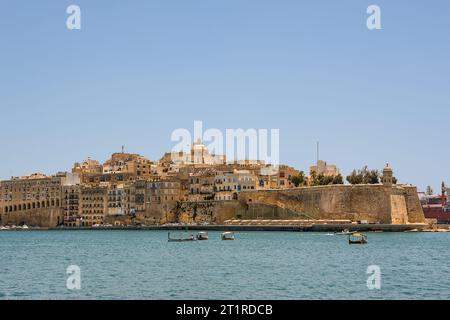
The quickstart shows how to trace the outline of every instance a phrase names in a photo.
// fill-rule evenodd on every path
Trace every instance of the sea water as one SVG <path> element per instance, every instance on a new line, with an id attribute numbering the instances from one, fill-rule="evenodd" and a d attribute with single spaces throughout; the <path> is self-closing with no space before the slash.
<path id="1" fill-rule="evenodd" d="M 450 299 L 450 233 L 368 233 L 369 244 L 363 245 L 349 245 L 347 236 L 332 236 L 325 233 L 293 232 L 236 232 L 236 241 L 220 241 L 220 232 L 209 232 L 209 241 L 168 242 L 166 231 L 99 230 L 73 231 L 29 231 L 0 231 L 0 299 L 350 299 Z M 79 266 L 79 289 L 74 289 L 67 284 L 69 266 Z M 378 286 L 368 286 L 368 279 L 374 275 L 366 273 L 371 265 L 379 268 Z"/>

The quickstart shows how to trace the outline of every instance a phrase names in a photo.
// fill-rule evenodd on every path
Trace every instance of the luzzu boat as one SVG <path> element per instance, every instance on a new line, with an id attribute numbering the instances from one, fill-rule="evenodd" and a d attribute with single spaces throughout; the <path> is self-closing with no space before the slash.
<path id="1" fill-rule="evenodd" d="M 354 233 L 349 235 L 349 244 L 366 244 L 368 243 L 367 236 L 366 234 L 358 233 Z"/>

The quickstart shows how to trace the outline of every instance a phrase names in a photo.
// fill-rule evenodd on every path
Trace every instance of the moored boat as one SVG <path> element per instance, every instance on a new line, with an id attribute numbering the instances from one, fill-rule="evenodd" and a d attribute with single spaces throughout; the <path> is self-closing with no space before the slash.
<path id="1" fill-rule="evenodd" d="M 198 232 L 196 236 L 197 240 L 207 240 L 209 239 L 208 232 L 202 231 L 200 232 Z"/>
<path id="2" fill-rule="evenodd" d="M 223 232 L 221 235 L 221 239 L 224 240 L 235 240 L 234 232 Z"/>
<path id="3" fill-rule="evenodd" d="M 350 231 L 347 229 L 345 229 L 340 232 L 336 232 L 333 234 L 338 235 L 349 235 L 354 233 L 357 231 Z"/>
<path id="4" fill-rule="evenodd" d="M 176 236 L 171 236 L 171 234 L 169 231 L 168 236 L 168 241 L 171 242 L 180 242 L 191 241 L 195 241 L 196 239 L 196 237 L 191 233 L 179 233 L 174 235 Z"/>
<path id="5" fill-rule="evenodd" d="M 349 244 L 367 244 L 368 242 L 367 236 L 366 234 L 358 233 L 354 233 L 349 235 Z"/>

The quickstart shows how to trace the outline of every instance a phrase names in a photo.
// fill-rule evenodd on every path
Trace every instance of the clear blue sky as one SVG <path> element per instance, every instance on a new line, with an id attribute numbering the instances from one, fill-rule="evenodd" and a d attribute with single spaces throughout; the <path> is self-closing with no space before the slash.
<path id="1" fill-rule="evenodd" d="M 401 182 L 415 183 L 422 190 L 429 183 L 437 189 L 442 179 L 450 183 L 449 161 L 450 79 L 450 1 L 315 0 L 307 1 L 224 0 L 99 1 L 3 1 L 0 6 L 0 112 L 1 156 L 0 179 L 37 172 L 51 173 L 70 169 L 74 162 L 90 157 L 103 161 L 113 152 L 125 145 L 126 151 L 140 153 L 155 160 L 174 145 L 169 136 L 176 127 L 192 129 L 194 120 L 203 120 L 206 128 L 280 128 L 281 161 L 306 171 L 315 158 L 315 142 L 321 142 L 321 158 L 339 166 L 345 174 L 364 165 L 380 169 L 388 161 Z M 382 12 L 382 30 L 370 31 L 366 28 L 366 7 L 371 4 L 380 5 Z M 74 3 L 81 7 L 82 30 L 70 32 L 66 27 L 66 7 Z"/>

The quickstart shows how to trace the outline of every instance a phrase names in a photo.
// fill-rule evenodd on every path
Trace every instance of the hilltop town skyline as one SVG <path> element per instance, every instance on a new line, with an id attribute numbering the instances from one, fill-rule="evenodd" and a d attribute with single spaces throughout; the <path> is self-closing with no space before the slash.
<path id="1" fill-rule="evenodd" d="M 130 152 L 123 144 L 118 150 L 113 151 L 104 157 L 100 158 L 96 158 L 92 156 L 85 157 L 84 160 L 75 160 L 70 163 L 74 166 L 52 170 L 43 171 L 41 170 L 35 170 L 31 169 L 23 173 L 16 173 L 4 178 L 0 177 L 0 181 L 6 181 L 14 178 L 29 177 L 34 175 L 53 176 L 61 173 L 70 172 L 78 164 L 90 161 L 94 161 L 102 166 L 109 161 L 114 154 L 124 154 L 142 157 L 142 158 L 155 164 L 159 164 L 169 153 L 178 154 L 178 152 L 170 151 L 163 152 L 160 157 L 150 158 L 139 152 Z M 364 168 L 371 170 L 377 170 L 381 175 L 381 169 L 386 163 L 385 161 L 381 167 L 371 167 L 367 165 L 362 165 L 358 167 L 352 168 L 345 172 L 341 170 L 339 165 L 331 165 L 337 170 L 335 171 L 343 176 L 344 184 L 347 184 L 346 176 L 355 170 L 364 170 Z M 317 165 L 317 161 L 327 164 L 319 155 L 318 142 L 316 142 L 315 158 L 306 168 L 299 168 L 292 165 L 293 168 L 295 168 L 304 173 L 306 177 L 310 176 L 312 167 Z M 272 165 L 267 164 L 263 161 L 258 159 L 247 159 L 247 158 L 229 161 L 226 155 L 213 155 L 213 157 L 223 157 L 224 164 L 233 164 L 254 162 L 258 162 L 269 167 Z M 197 144 L 203 145 L 207 151 L 207 143 L 200 141 L 192 142 L 192 148 Z M 291 166 L 289 163 L 280 163 L 281 166 Z M 416 185 L 413 183 L 401 181 L 403 183 Z M 422 190 L 425 191 L 431 185 L 428 185 Z M 200 163 L 192 163 L 199 165 Z"/>
<path id="2" fill-rule="evenodd" d="M 189 166 L 200 167 L 213 167 L 217 165 L 257 165 L 263 168 L 273 168 L 275 173 L 279 166 L 285 167 L 290 165 L 286 163 L 281 163 L 275 166 L 271 163 L 268 163 L 258 158 L 253 159 L 247 158 L 236 158 L 232 160 L 225 154 L 215 154 L 210 152 L 207 143 L 199 139 L 192 143 L 189 152 L 177 151 L 170 151 L 164 152 L 161 156 L 154 159 L 147 158 L 143 154 L 136 152 L 129 152 L 123 144 L 118 152 L 114 151 L 105 159 L 96 159 L 90 156 L 80 161 L 74 161 L 72 167 L 61 170 L 55 170 L 51 172 L 41 172 L 36 170 L 32 170 L 24 174 L 18 174 L 12 175 L 6 179 L 0 179 L 0 181 L 6 181 L 10 179 L 14 179 L 27 178 L 33 176 L 51 176 L 60 174 L 73 172 L 76 168 L 90 163 L 100 166 L 103 173 L 114 172 L 109 167 L 114 158 L 118 156 L 125 156 L 129 159 L 139 159 L 139 161 L 147 162 L 155 165 L 179 167 Z M 318 162 L 324 165 L 323 173 L 327 173 L 326 175 L 342 174 L 336 165 L 328 165 L 329 168 L 327 172 L 327 162 L 319 158 L 319 154 L 316 154 L 316 162 L 311 164 L 308 168 L 297 170 L 309 175 L 312 171 L 317 171 Z"/>
<path id="3" fill-rule="evenodd" d="M 361 187 L 380 192 L 415 192 L 414 186 L 397 183 L 393 170 L 387 163 L 382 170 L 354 171 L 346 178 L 350 184 L 345 186 L 344 179 L 339 168 L 318 158 L 316 163 L 310 166 L 307 172 L 285 164 L 277 166 L 258 160 L 231 160 L 222 155 L 212 154 L 199 138 L 187 152 L 166 152 L 159 160 L 153 161 L 138 154 L 126 153 L 123 145 L 120 153 L 113 153 L 109 159 L 102 163 L 93 159 L 75 163 L 70 171 L 58 172 L 49 176 L 39 173 L 13 177 L 9 180 L 0 181 L 0 220 L 7 223 L 26 223 L 35 226 L 76 228 L 85 227 L 142 225 L 157 225 L 171 223 L 223 223 L 227 217 L 240 217 L 244 209 L 250 218 L 255 213 L 247 204 L 262 205 L 252 201 L 253 197 L 270 199 L 270 193 L 274 191 L 280 193 L 292 191 L 310 192 L 314 195 L 314 187 L 321 186 L 332 192 L 357 192 Z M 293 215 L 310 219 L 316 207 L 310 212 L 287 210 L 278 200 L 276 206 L 266 205 L 264 216 L 272 218 Z M 383 219 L 387 222 L 403 223 L 416 217 L 383 217 L 377 214 L 370 219 Z M 348 213 L 344 217 L 352 217 L 353 213 Z M 309 199 L 317 199 L 317 195 Z"/>

